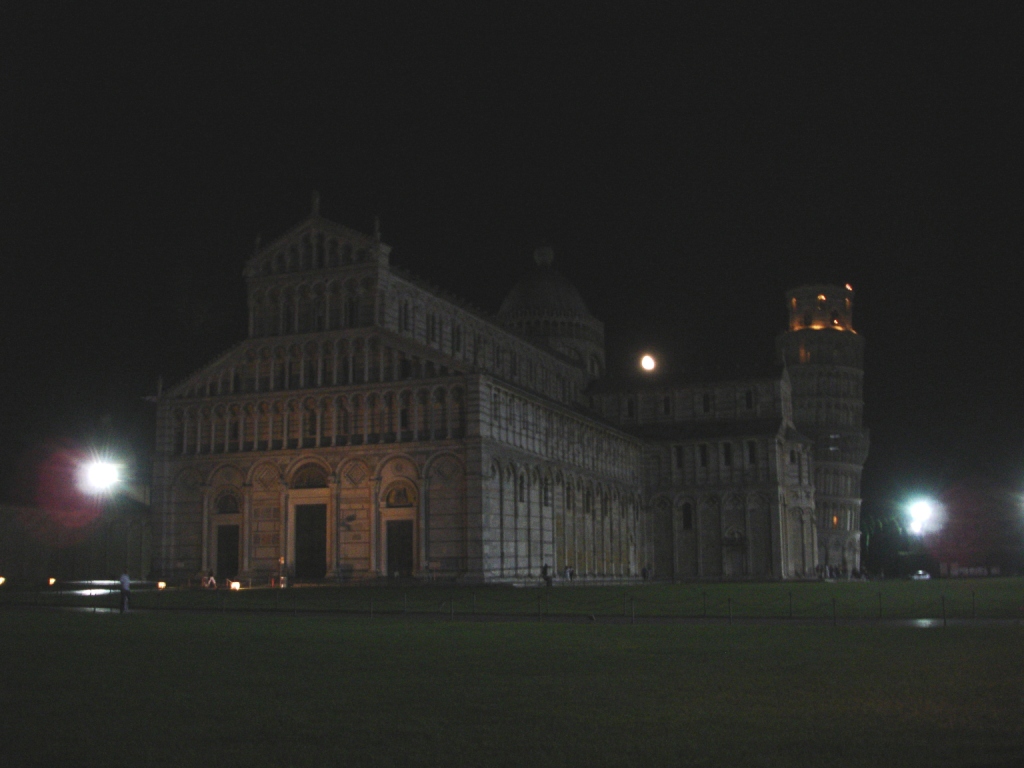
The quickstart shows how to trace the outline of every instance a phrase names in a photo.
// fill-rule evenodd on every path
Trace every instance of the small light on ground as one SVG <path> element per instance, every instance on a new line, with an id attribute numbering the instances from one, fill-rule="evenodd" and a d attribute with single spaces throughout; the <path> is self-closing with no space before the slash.
<path id="1" fill-rule="evenodd" d="M 236 591 L 240 590 L 240 582 L 236 581 L 233 581 L 229 582 L 230 586 L 230 590 Z"/>
<path id="2" fill-rule="evenodd" d="M 0 586 L 2 586 L 5 582 L 5 577 L 0 576 Z"/>
<path id="3" fill-rule="evenodd" d="M 51 576 L 48 580 L 48 584 L 51 586 L 52 586 L 56 583 L 56 579 L 52 577 Z"/>
<path id="4" fill-rule="evenodd" d="M 642 369 L 649 372 L 654 370 L 657 364 L 655 358 L 650 355 L 645 355 L 641 358 L 640 362 Z"/>
<path id="5" fill-rule="evenodd" d="M 162 590 L 166 588 L 167 585 L 165 581 L 159 581 L 158 583 L 157 581 L 157 586 L 158 590 Z"/>

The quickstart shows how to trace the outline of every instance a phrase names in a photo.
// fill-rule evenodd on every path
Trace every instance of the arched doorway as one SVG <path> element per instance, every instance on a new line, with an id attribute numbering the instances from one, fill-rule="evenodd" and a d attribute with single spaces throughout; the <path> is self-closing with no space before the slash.
<path id="1" fill-rule="evenodd" d="M 418 494 L 416 486 L 406 478 L 392 482 L 384 491 L 381 507 L 381 516 L 383 525 L 385 573 L 389 578 L 410 578 L 417 568 L 416 518 L 418 507 Z"/>
<path id="2" fill-rule="evenodd" d="M 233 493 L 229 492 L 219 495 L 215 502 L 214 539 L 213 544 L 215 548 L 213 561 L 215 574 L 218 580 L 237 578 L 240 570 L 240 535 L 241 519 L 239 498 Z"/>
<path id="3" fill-rule="evenodd" d="M 292 523 L 290 553 L 295 580 L 319 580 L 325 577 L 328 567 L 328 488 L 326 471 L 318 464 L 307 464 L 298 470 L 292 478 L 289 496 Z"/>

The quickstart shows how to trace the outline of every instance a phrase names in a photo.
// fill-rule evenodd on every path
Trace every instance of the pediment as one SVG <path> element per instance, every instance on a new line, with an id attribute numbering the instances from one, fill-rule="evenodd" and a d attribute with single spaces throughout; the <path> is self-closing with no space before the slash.
<path id="1" fill-rule="evenodd" d="M 257 394 L 256 379 L 260 378 L 258 394 L 263 395 L 300 391 L 334 390 L 350 386 L 377 386 L 401 389 L 417 382 L 465 375 L 465 368 L 437 350 L 387 330 L 370 336 L 352 336 L 348 333 L 327 333 L 311 334 L 304 338 L 266 337 L 246 340 L 169 390 L 165 396 L 172 399 L 197 399 L 224 395 L 247 396 Z M 271 368 L 277 381 L 270 382 Z M 384 377 L 378 372 L 383 361 Z"/>
<path id="2" fill-rule="evenodd" d="M 265 278 L 309 272 L 317 272 L 376 264 L 387 266 L 391 248 L 380 241 L 379 236 L 362 233 L 318 216 L 314 215 L 265 246 L 257 243 L 255 251 L 248 261 L 244 272 L 249 279 Z"/>

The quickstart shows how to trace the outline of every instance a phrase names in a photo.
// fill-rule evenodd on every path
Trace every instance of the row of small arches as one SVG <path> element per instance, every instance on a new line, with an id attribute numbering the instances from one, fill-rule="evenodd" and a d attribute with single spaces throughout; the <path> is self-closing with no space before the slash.
<path id="1" fill-rule="evenodd" d="M 410 467 L 412 478 L 429 478 L 440 472 L 450 475 L 454 472 L 461 474 L 464 470 L 463 463 L 457 455 L 448 451 L 442 451 L 432 455 L 424 462 L 420 462 L 405 452 L 393 453 L 372 464 L 361 458 L 348 458 L 336 463 L 329 462 L 320 457 L 303 456 L 295 460 L 289 468 L 283 468 L 273 461 L 265 460 L 254 463 L 244 471 L 233 464 L 223 464 L 203 473 L 193 466 L 186 467 L 176 476 L 172 485 L 178 495 L 189 492 L 198 493 L 204 488 L 212 488 L 216 499 L 226 492 L 238 493 L 242 486 L 252 486 L 262 491 L 277 489 L 324 488 L 334 481 L 349 487 L 363 486 L 376 475 L 385 475 L 390 465 L 397 462 Z"/>
<path id="2" fill-rule="evenodd" d="M 243 393 L 253 393 L 415 379 L 442 377 L 459 373 L 435 362 L 382 344 L 375 335 L 367 338 L 315 341 L 298 344 L 259 347 L 246 352 L 244 360 L 231 367 L 222 368 L 203 382 L 197 382 L 187 393 L 191 398 Z"/>
<path id="3" fill-rule="evenodd" d="M 465 393 L 461 387 L 390 391 L 322 398 L 276 400 L 174 409 L 173 415 L 173 454 L 225 453 L 283 449 L 456 439 L 464 436 L 466 426 Z"/>
<path id="4" fill-rule="evenodd" d="M 324 280 L 292 286 L 272 287 L 251 292 L 250 299 L 251 333 L 256 337 L 321 331 L 366 326 L 372 324 L 374 315 L 375 293 L 372 280 L 368 278 L 361 280 Z"/>
<path id="5" fill-rule="evenodd" d="M 278 250 L 272 254 L 265 255 L 260 263 L 260 270 L 263 275 L 268 275 L 339 267 L 371 261 L 372 249 L 366 246 L 358 246 L 321 232 L 303 234 L 298 243 Z"/>
<path id="6" fill-rule="evenodd" d="M 566 509 L 575 510 L 579 501 L 580 510 L 590 513 L 601 511 L 606 515 L 610 504 L 619 504 L 635 513 L 641 506 L 640 495 L 625 491 L 614 485 L 606 485 L 600 482 L 571 474 L 565 474 L 559 469 L 552 470 L 518 464 L 511 462 L 504 465 L 494 462 L 491 467 L 491 479 L 512 490 L 508 498 L 517 502 L 526 502 L 532 492 L 542 506 L 552 506 L 556 494 L 562 494 Z M 596 498 L 598 505 L 593 503 Z"/>

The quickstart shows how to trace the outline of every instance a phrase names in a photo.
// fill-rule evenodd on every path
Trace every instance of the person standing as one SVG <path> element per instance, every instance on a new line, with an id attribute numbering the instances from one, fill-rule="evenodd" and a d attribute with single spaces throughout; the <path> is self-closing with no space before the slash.
<path id="1" fill-rule="evenodd" d="M 127 569 L 125 569 L 119 579 L 120 587 L 120 612 L 123 614 L 129 611 L 130 583 L 130 578 L 127 572 Z"/>

